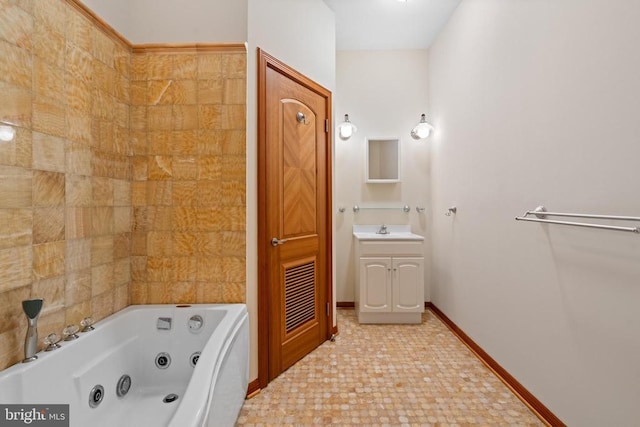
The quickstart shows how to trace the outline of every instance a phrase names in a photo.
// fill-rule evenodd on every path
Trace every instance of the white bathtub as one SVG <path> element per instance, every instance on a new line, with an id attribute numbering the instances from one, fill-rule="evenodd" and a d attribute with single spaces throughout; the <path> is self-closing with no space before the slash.
<path id="1" fill-rule="evenodd" d="M 242 304 L 222 305 L 192 305 L 188 306 L 162 305 L 131 306 L 95 324 L 95 331 L 79 333 L 79 339 L 62 343 L 62 348 L 49 352 L 39 352 L 37 361 L 25 364 L 20 363 L 0 372 L 0 404 L 70 404 L 70 426 L 170 426 L 175 427 L 216 426 L 234 426 L 245 397 L 248 383 L 249 328 L 246 306 Z M 89 405 L 91 390 L 99 384 L 104 388 L 102 400 L 96 408 Z M 121 397 L 117 395 L 117 384 L 123 374 L 131 377 L 129 392 Z M 198 332 L 191 331 L 188 319 L 199 314 L 204 321 Z M 160 353 L 167 353 L 172 360 L 165 369 L 157 367 L 156 360 Z M 158 324 L 167 324 L 159 318 L 171 318 L 171 330 L 158 330 Z M 167 404 L 162 400 L 169 394 L 176 394 L 179 398 Z M 201 351 L 196 367 L 191 366 L 192 354 Z"/>

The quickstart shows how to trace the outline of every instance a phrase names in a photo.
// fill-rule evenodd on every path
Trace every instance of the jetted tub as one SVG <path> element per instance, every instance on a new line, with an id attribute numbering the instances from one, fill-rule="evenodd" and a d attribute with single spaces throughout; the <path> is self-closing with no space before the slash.
<path id="1" fill-rule="evenodd" d="M 248 380 L 249 331 L 247 310 L 244 304 L 220 305 L 159 305 L 131 306 L 95 324 L 95 331 L 79 333 L 79 339 L 60 342 L 62 348 L 49 352 L 39 351 L 37 361 L 24 364 L 20 363 L 0 372 L 0 404 L 70 404 L 69 418 L 71 426 L 163 426 L 182 427 L 234 425 L 246 395 Z"/>

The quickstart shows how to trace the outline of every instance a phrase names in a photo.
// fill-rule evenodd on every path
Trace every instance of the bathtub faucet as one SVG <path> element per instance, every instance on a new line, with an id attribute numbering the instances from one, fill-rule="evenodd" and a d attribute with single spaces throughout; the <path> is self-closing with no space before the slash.
<path id="1" fill-rule="evenodd" d="M 32 299 L 28 300 L 22 301 L 22 307 L 28 321 L 28 327 L 25 339 L 25 345 L 24 349 L 25 355 L 25 359 L 21 362 L 25 363 L 33 361 L 37 359 L 36 353 L 37 349 L 38 334 L 37 331 L 37 321 L 44 303 L 44 299 Z"/>

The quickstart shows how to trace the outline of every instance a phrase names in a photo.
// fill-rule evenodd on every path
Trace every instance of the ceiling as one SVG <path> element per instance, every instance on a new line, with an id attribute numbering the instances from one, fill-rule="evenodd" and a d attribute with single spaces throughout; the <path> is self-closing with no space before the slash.
<path id="1" fill-rule="evenodd" d="M 322 0 L 335 12 L 336 22 L 336 50 L 385 50 L 408 49 L 426 49 L 431 45 L 461 0 L 410 0 L 403 2 L 396 0 Z"/>

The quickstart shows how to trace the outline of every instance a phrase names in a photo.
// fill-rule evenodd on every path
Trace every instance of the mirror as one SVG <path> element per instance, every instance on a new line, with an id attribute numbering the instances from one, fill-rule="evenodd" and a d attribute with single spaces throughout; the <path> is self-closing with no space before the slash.
<path id="1" fill-rule="evenodd" d="M 399 138 L 368 138 L 366 142 L 366 183 L 395 183 L 400 181 L 400 142 Z"/>

